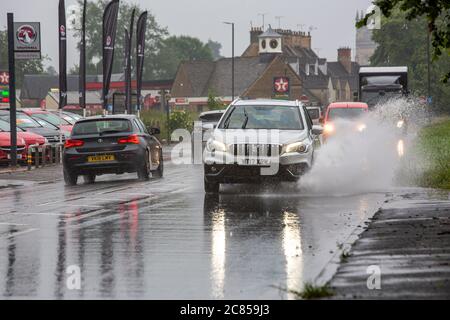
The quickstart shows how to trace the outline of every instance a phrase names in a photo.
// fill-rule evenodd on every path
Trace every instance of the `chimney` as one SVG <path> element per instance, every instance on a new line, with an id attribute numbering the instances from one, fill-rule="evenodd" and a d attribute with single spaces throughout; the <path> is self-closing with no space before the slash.
<path id="1" fill-rule="evenodd" d="M 261 27 L 252 27 L 250 31 L 250 43 L 258 43 L 259 41 L 258 37 L 263 33 L 263 31 Z"/>
<path id="2" fill-rule="evenodd" d="M 343 47 L 338 49 L 338 60 L 345 69 L 349 74 L 352 72 L 351 68 L 352 64 L 351 57 L 351 48 L 345 47 Z"/>

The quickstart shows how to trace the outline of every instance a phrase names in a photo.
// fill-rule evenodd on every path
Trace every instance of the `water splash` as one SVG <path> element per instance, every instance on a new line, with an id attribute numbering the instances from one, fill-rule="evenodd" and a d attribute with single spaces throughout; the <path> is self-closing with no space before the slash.
<path id="1" fill-rule="evenodd" d="M 408 147 L 420 128 L 427 120 L 423 106 L 411 100 L 398 99 L 389 101 L 379 106 L 373 111 L 353 121 L 340 120 L 335 122 L 336 133 L 316 152 L 313 169 L 300 180 L 300 187 L 303 191 L 335 195 L 348 194 L 376 191 L 385 191 L 395 185 L 397 173 L 403 164 L 408 151 Z M 403 120 L 402 126 L 397 122 Z"/>

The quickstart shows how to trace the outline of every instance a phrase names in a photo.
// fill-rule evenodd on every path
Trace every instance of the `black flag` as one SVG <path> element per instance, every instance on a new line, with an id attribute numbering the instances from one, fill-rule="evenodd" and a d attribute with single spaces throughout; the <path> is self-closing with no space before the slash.
<path id="1" fill-rule="evenodd" d="M 79 77 L 79 103 L 80 107 L 84 109 L 86 106 L 86 40 L 85 33 L 86 11 L 86 0 L 84 0 L 83 6 L 82 21 L 80 48 L 80 54 Z"/>
<path id="2" fill-rule="evenodd" d="M 125 39 L 126 43 L 125 50 L 126 50 L 125 55 L 126 62 L 125 64 L 126 68 L 125 69 L 125 83 L 126 87 L 125 94 L 125 104 L 127 112 L 131 114 L 132 112 L 131 103 L 131 57 L 132 39 L 134 23 L 135 9 L 133 9 L 131 18 L 130 29 L 129 33 L 125 29 Z"/>
<path id="3" fill-rule="evenodd" d="M 140 111 L 142 102 L 141 94 L 142 84 L 143 71 L 144 61 L 145 37 L 147 17 L 147 10 L 140 15 L 137 23 L 136 42 L 137 40 L 136 47 L 136 73 L 137 91 L 138 107 Z"/>
<path id="4" fill-rule="evenodd" d="M 117 21 L 119 6 L 119 0 L 112 0 L 106 7 L 104 12 L 103 19 L 103 28 L 102 26 L 103 34 L 103 93 L 102 91 L 103 105 L 104 109 L 108 108 L 107 107 L 107 98 L 109 93 L 109 89 L 113 65 L 115 39 L 116 37 Z"/>
<path id="5" fill-rule="evenodd" d="M 59 26 L 58 30 L 59 38 L 59 108 L 61 109 L 67 105 L 67 55 L 66 57 L 67 52 L 66 29 L 65 0 L 60 0 L 59 3 L 58 14 L 59 12 Z"/>

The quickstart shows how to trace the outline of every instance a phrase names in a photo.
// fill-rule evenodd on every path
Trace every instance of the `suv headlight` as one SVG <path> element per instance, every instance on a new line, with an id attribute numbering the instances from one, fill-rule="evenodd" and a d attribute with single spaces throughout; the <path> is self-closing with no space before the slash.
<path id="1" fill-rule="evenodd" d="M 282 154 L 285 153 L 291 153 L 295 152 L 300 153 L 304 153 L 308 152 L 310 145 L 302 141 L 298 142 L 297 142 L 289 144 L 283 146 L 282 150 Z"/>
<path id="2" fill-rule="evenodd" d="M 399 128 L 402 128 L 404 124 L 404 121 L 403 120 L 399 120 L 396 125 L 398 129 Z"/>
<path id="3" fill-rule="evenodd" d="M 216 140 L 211 139 L 207 142 L 206 146 L 206 150 L 210 152 L 221 151 L 221 152 L 225 152 L 226 150 L 226 146 L 225 144 L 221 142 Z"/>

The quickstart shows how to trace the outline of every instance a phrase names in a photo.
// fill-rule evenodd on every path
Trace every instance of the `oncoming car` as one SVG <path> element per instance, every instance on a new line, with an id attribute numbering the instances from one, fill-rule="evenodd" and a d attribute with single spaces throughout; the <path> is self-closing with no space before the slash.
<path id="1" fill-rule="evenodd" d="M 147 180 L 150 174 L 157 177 L 163 177 L 163 164 L 162 145 L 153 135 L 159 133 L 159 129 L 155 128 L 148 130 L 141 121 L 135 115 L 115 115 L 111 116 L 97 116 L 76 121 L 70 139 L 66 141 L 63 156 L 63 162 L 64 178 L 67 185 L 75 185 L 79 175 L 83 176 L 86 183 L 93 183 L 97 175 L 108 174 L 120 174 L 128 172 L 136 172 L 140 180 Z"/>
<path id="2" fill-rule="evenodd" d="M 366 128 L 366 123 L 361 122 L 361 118 L 366 115 L 369 110 L 367 103 L 355 102 L 336 102 L 329 105 L 326 112 L 324 120 L 324 132 L 323 136 L 324 140 L 338 133 L 342 130 L 346 129 L 350 126 L 352 131 L 353 130 L 356 132 L 363 132 Z"/>
<path id="3" fill-rule="evenodd" d="M 297 101 L 267 100 L 237 100 L 229 106 L 207 143 L 204 154 L 204 188 L 207 193 L 218 193 L 221 183 L 238 183 L 261 182 L 265 180 L 275 179 L 283 181 L 297 181 L 312 165 L 314 153 L 314 140 L 316 136 L 322 133 L 322 127 L 314 126 L 305 107 Z"/>

